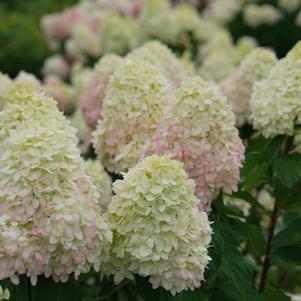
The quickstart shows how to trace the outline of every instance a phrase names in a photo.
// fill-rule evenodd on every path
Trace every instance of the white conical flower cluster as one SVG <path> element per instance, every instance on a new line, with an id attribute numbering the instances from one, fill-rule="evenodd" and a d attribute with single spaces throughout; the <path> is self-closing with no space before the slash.
<path id="1" fill-rule="evenodd" d="M 174 294 L 183 290 L 199 287 L 204 276 L 205 269 L 209 261 L 208 250 L 212 232 L 206 213 L 198 210 L 198 200 L 194 195 L 194 181 L 189 179 L 180 162 L 173 160 L 168 156 L 161 157 L 154 155 L 139 163 L 126 174 L 123 180 L 118 180 L 113 184 L 115 195 L 109 208 L 108 218 L 113 234 L 113 243 L 110 250 L 111 260 L 103 265 L 103 269 L 106 274 L 114 274 L 116 283 L 127 277 L 131 279 L 134 273 L 144 277 L 148 277 L 154 288 L 161 286 Z"/>
<path id="2" fill-rule="evenodd" d="M 124 171 L 133 166 L 138 162 L 142 148 L 147 140 L 154 134 L 157 124 L 163 115 L 163 111 L 170 97 L 169 87 L 169 83 L 160 70 L 146 60 L 139 57 L 126 59 L 122 66 L 114 72 L 107 87 L 103 107 L 103 119 L 100 120 L 94 133 L 94 145 L 97 153 L 106 168 L 110 171 L 117 173 Z"/>
<path id="3" fill-rule="evenodd" d="M 301 124 L 301 105 L 300 101 L 301 97 L 301 42 L 298 42 L 284 59 L 280 60 L 272 69 L 267 78 L 255 84 L 250 104 L 252 113 L 251 117 L 254 127 L 262 133 L 266 137 L 273 137 L 277 135 L 294 135 L 296 145 L 300 146 L 301 142 L 301 133 L 294 127 Z"/>
<path id="4" fill-rule="evenodd" d="M 0 259 L 0 279 L 10 278 L 14 283 L 18 283 L 18 275 L 25 274 L 31 278 L 32 285 L 36 283 L 38 275 L 52 276 L 55 281 L 68 281 L 69 274 L 73 273 L 76 278 L 82 273 L 88 272 L 92 266 L 98 271 L 102 261 L 107 256 L 105 250 L 111 239 L 111 233 L 105 220 L 102 216 L 97 200 L 99 196 L 89 176 L 85 175 L 85 165 L 77 148 L 78 141 L 75 135 L 76 130 L 71 127 L 63 115 L 58 111 L 55 100 L 32 87 L 15 85 L 7 94 L 5 107 L 0 113 L 0 245 L 1 254 Z"/>
<path id="5" fill-rule="evenodd" d="M 277 63 L 277 59 L 273 51 L 258 47 L 250 52 L 243 60 L 237 70 L 227 79 L 223 81 L 220 85 L 221 90 L 228 100 L 231 105 L 236 118 L 236 123 L 239 127 L 249 121 L 250 115 L 250 106 L 249 104 L 252 92 L 253 84 L 256 82 L 261 80 L 267 76 L 273 66 Z"/>

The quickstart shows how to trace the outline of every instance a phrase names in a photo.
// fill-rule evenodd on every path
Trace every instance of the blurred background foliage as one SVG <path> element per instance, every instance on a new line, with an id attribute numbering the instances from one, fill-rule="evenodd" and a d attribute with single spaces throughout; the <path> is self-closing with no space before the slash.
<path id="1" fill-rule="evenodd" d="M 43 15 L 58 11 L 70 6 L 77 2 L 77 0 L 0 0 L 0 67 L 1 71 L 8 74 L 13 78 L 21 69 L 40 77 L 41 67 L 44 61 L 51 53 L 46 40 L 40 29 L 40 19 Z M 279 57 L 283 57 L 287 52 L 301 37 L 301 28 L 295 25 L 296 12 L 291 13 L 285 12 L 285 16 L 275 25 L 269 26 L 265 25 L 254 28 L 247 26 L 243 21 L 242 13 L 240 12 L 228 25 L 235 41 L 241 36 L 245 35 L 254 36 L 260 45 L 273 47 Z M 277 5 L 277 0 L 260 0 L 256 3 L 269 3 L 275 6 Z"/>
<path id="2" fill-rule="evenodd" d="M 50 55 L 51 51 L 48 46 L 46 39 L 40 29 L 40 18 L 45 14 L 61 10 L 75 3 L 77 0 L 32 0 L 28 1 L 20 0 L 0 0 L 0 67 L 1 71 L 8 74 L 13 78 L 21 69 L 33 73 L 40 77 L 41 67 L 45 59 Z"/>

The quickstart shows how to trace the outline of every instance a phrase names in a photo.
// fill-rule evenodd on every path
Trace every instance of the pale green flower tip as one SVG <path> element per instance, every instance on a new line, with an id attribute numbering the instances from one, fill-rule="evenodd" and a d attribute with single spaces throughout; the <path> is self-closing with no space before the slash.
<path id="1" fill-rule="evenodd" d="M 95 70 L 99 73 L 105 76 L 110 76 L 121 64 L 123 60 L 121 56 L 114 54 L 109 54 L 105 55 L 97 62 L 95 66 Z"/>

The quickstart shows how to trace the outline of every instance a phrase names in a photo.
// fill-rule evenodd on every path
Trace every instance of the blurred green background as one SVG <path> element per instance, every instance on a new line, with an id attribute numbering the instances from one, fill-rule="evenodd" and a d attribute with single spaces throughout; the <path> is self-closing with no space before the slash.
<path id="1" fill-rule="evenodd" d="M 44 60 L 51 52 L 47 46 L 47 42 L 40 29 L 40 19 L 42 15 L 58 11 L 73 4 L 77 1 L 75 0 L 0 0 L 0 70 L 8 74 L 13 77 L 21 70 L 33 73 L 40 77 L 41 67 Z"/>

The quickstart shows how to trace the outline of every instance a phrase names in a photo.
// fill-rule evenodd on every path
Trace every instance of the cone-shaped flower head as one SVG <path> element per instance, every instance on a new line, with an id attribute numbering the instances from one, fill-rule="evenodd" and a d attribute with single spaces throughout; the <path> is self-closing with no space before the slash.
<path id="1" fill-rule="evenodd" d="M 114 54 L 110 54 L 102 57 L 96 65 L 94 69 L 93 74 L 86 85 L 82 94 L 80 98 L 80 104 L 83 115 L 89 127 L 94 128 L 97 122 L 101 115 L 102 109 L 103 100 L 105 95 L 105 90 L 108 84 L 111 74 L 120 66 L 122 62 L 122 58 Z"/>
<path id="2" fill-rule="evenodd" d="M 87 170 L 87 174 L 92 177 L 92 181 L 93 183 L 100 195 L 99 202 L 99 203 L 101 207 L 101 211 L 104 212 L 107 210 L 109 204 L 110 204 L 112 196 L 112 182 L 110 176 L 107 174 L 99 160 L 88 160 L 86 163 Z"/>
<path id="3" fill-rule="evenodd" d="M 113 53 L 123 55 L 135 48 L 138 44 L 138 27 L 136 21 L 130 17 L 124 17 L 114 12 L 109 12 L 105 17 L 102 24 L 100 33 L 101 47 L 104 54 Z"/>
<path id="4" fill-rule="evenodd" d="M 12 85 L 12 81 L 7 75 L 0 72 L 0 111 L 3 107 L 4 103 L 4 96 L 8 88 Z"/>
<path id="5" fill-rule="evenodd" d="M 141 38 L 143 42 L 152 39 L 158 39 L 164 41 L 168 41 L 170 38 L 170 33 L 172 24 L 170 17 L 170 5 L 171 7 L 170 1 L 166 0 L 145 0 L 143 7 L 138 19 Z"/>
<path id="6" fill-rule="evenodd" d="M 172 52 L 167 46 L 158 41 L 151 41 L 146 43 L 141 47 L 138 48 L 129 54 L 128 58 L 134 58 L 138 57 L 147 61 L 161 70 L 165 77 L 171 81 L 172 86 L 178 87 L 183 80 L 187 78 L 187 74 L 185 68 L 181 62 Z"/>
<path id="7" fill-rule="evenodd" d="M 55 281 L 67 281 L 69 274 L 73 273 L 76 278 L 82 273 L 90 271 L 91 266 L 98 270 L 102 260 L 106 256 L 105 249 L 111 238 L 111 233 L 108 229 L 108 225 L 102 216 L 97 200 L 99 196 L 89 176 L 85 175 L 85 165 L 77 148 L 77 139 L 75 135 L 75 131 L 56 106 L 56 102 L 45 94 L 31 87 L 17 85 L 7 93 L 5 109 L 0 113 L 0 231 L 0 280 L 9 277 L 14 283 L 18 283 L 18 275 L 26 273 L 31 278 L 32 284 L 36 283 L 38 275 L 52 276 Z"/>
<path id="8" fill-rule="evenodd" d="M 236 118 L 236 124 L 240 126 L 249 121 L 250 113 L 250 109 L 249 105 L 253 86 L 254 83 L 261 80 L 267 76 L 273 66 L 277 63 L 277 59 L 273 51 L 258 47 L 249 53 L 244 59 L 237 70 L 227 79 L 220 84 L 221 89 L 231 105 Z"/>
<path id="9" fill-rule="evenodd" d="M 201 50 L 201 58 L 202 62 L 199 70 L 199 74 L 207 80 L 211 80 L 217 82 L 219 82 L 224 79 L 228 77 L 235 69 L 235 49 L 231 37 L 230 33 L 224 30 L 219 30 L 211 37 Z"/>
<path id="10" fill-rule="evenodd" d="M 125 61 L 120 68 L 117 69 L 112 76 L 106 91 L 106 94 L 103 105 L 103 119 L 99 120 L 96 131 L 94 133 L 94 145 L 97 153 L 106 168 L 111 171 L 118 173 L 134 166 L 139 160 L 141 150 L 146 141 L 154 134 L 157 124 L 162 117 L 163 113 L 163 109 L 166 105 L 170 93 L 168 89 L 169 84 L 167 80 L 157 68 L 145 60 L 138 58 L 133 58 Z"/>
<path id="11" fill-rule="evenodd" d="M 154 155 L 139 163 L 126 174 L 123 180 L 116 181 L 113 185 L 115 195 L 109 208 L 108 217 L 113 233 L 113 242 L 110 253 L 111 257 L 110 261 L 104 264 L 103 268 L 105 273 L 115 275 L 115 281 L 119 282 L 126 277 L 131 278 L 132 274 L 148 277 L 154 288 L 161 286 L 174 294 L 185 289 L 199 287 L 204 275 L 204 271 L 210 259 L 207 254 L 212 232 L 206 212 L 200 212 L 197 208 L 198 200 L 194 195 L 194 181 L 188 178 L 181 163 L 166 156 L 161 157 Z"/>
<path id="12" fill-rule="evenodd" d="M 279 61 L 272 69 L 267 78 L 257 83 L 255 83 L 250 104 L 251 106 L 251 117 L 254 127 L 258 130 L 266 137 L 273 137 L 277 135 L 295 135 L 295 144 L 300 145 L 301 139 L 301 134 L 295 129 L 295 125 L 301 125 L 301 105 L 300 101 L 301 97 L 301 42 L 298 42 L 285 58 Z"/>
<path id="13" fill-rule="evenodd" d="M 152 140 L 146 144 L 143 156 L 151 154 L 171 154 L 173 158 L 183 162 L 185 169 L 189 176 L 195 180 L 196 184 L 196 193 L 200 200 L 200 210 L 210 210 L 210 203 L 218 194 L 221 189 L 230 194 L 235 189 L 239 180 L 239 170 L 243 159 L 244 147 L 238 135 L 238 131 L 234 126 L 234 116 L 226 99 L 219 91 L 215 84 L 203 81 L 199 76 L 186 80 L 176 92 L 176 99 L 174 103 L 166 112 L 164 117 L 158 126 L 156 134 Z"/>

